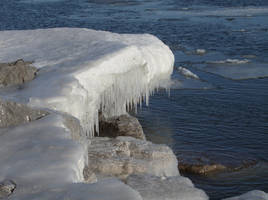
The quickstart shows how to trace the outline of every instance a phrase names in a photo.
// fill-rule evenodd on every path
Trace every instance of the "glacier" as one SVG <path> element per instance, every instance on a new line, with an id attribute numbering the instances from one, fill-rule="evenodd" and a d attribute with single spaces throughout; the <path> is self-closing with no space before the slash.
<path id="1" fill-rule="evenodd" d="M 152 35 L 146 34 L 139 34 L 135 35 L 125 34 L 119 34 L 80 28 L 55 28 L 51 29 L 28 30 L 18 31 L 0 31 L 0 62 L 10 62 L 20 58 L 25 60 L 34 62 L 34 66 L 39 69 L 37 78 L 31 82 L 25 85 L 23 90 L 17 90 L 4 94 L 5 98 L 26 103 L 31 107 L 46 108 L 69 114 L 79 119 L 86 134 L 93 137 L 95 131 L 98 131 L 98 112 L 100 108 L 107 117 L 123 114 L 130 108 L 144 101 L 148 104 L 149 96 L 155 89 L 159 87 L 160 80 L 169 78 L 173 70 L 174 58 L 173 54 L 169 48 L 161 41 Z"/>

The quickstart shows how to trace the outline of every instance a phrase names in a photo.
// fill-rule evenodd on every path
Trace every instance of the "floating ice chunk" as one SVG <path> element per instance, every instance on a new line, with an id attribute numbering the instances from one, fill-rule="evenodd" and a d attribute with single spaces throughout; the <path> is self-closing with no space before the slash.
<path id="1" fill-rule="evenodd" d="M 239 60 L 233 59 L 235 60 L 226 60 L 225 62 L 209 63 L 202 69 L 205 70 L 205 71 L 223 76 L 224 77 L 236 80 L 245 79 L 255 78 L 266 77 L 268 76 L 268 63 L 260 63 L 248 62 L 248 60 Z"/>
<path id="2" fill-rule="evenodd" d="M 250 62 L 250 60 L 246 59 L 241 60 L 237 59 L 225 59 L 227 60 L 215 61 L 211 61 L 206 63 L 213 64 L 245 64 Z"/>
<path id="3" fill-rule="evenodd" d="M 195 79 L 199 79 L 199 77 L 195 74 L 193 73 L 189 70 L 185 68 L 181 67 L 179 67 L 178 70 L 181 74 L 187 77 Z"/>
<path id="4" fill-rule="evenodd" d="M 80 120 L 85 131 L 89 135 L 93 135 L 95 129 L 98 129 L 98 110 L 102 109 L 105 114 L 109 117 L 116 115 L 124 114 L 128 105 L 136 105 L 144 99 L 148 104 L 149 96 L 158 85 L 161 79 L 169 78 L 173 70 L 174 57 L 169 48 L 154 36 L 147 34 L 140 35 L 116 34 L 108 32 L 74 28 L 57 28 L 53 29 L 18 31 L 4 31 L 0 32 L 0 42 L 2 46 L 0 54 L 0 61 L 6 62 L 15 60 L 22 57 L 25 60 L 34 61 L 34 65 L 40 69 L 38 76 L 29 86 L 15 94 L 9 94 L 12 96 L 16 96 L 18 101 L 22 99 L 27 102 L 30 106 L 43 107 L 68 113 Z"/>
<path id="5" fill-rule="evenodd" d="M 206 52 L 206 50 L 204 49 L 196 49 L 196 54 L 200 55 L 204 55 Z"/>
<path id="6" fill-rule="evenodd" d="M 242 195 L 235 197 L 227 198 L 222 200 L 268 200 L 268 194 L 262 191 L 257 190 L 253 190 L 253 191 L 248 192 Z"/>

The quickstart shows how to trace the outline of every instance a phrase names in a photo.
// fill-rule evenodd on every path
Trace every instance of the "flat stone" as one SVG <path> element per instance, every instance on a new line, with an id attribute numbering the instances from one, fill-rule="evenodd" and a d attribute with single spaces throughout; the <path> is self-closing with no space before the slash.
<path id="1" fill-rule="evenodd" d="M 25 61 L 21 59 L 11 63 L 0 63 L 0 86 L 4 87 L 7 86 L 21 84 L 25 82 L 33 80 L 35 77 L 38 69 L 31 65 L 33 63 L 29 62 L 25 62 Z"/>
<path id="2" fill-rule="evenodd" d="M 124 179 L 131 174 L 140 174 L 145 173 L 154 175 L 159 176 L 175 176 L 179 174 L 177 166 L 177 161 L 176 157 L 172 151 L 169 147 L 165 145 L 153 144 L 150 142 L 129 137 L 120 137 L 115 138 L 96 137 L 91 139 L 91 143 L 88 147 L 88 161 L 89 165 L 87 170 L 93 171 L 94 173 L 106 176 L 115 176 L 121 179 Z"/>
<path id="3" fill-rule="evenodd" d="M 112 137 L 114 138 L 118 136 L 128 136 L 136 138 L 145 140 L 145 136 L 142 127 L 139 122 L 138 119 L 128 114 L 124 115 L 122 115 L 118 117 L 114 117 L 106 119 L 104 116 L 100 117 L 99 124 L 99 136 L 104 137 Z"/>
<path id="4" fill-rule="evenodd" d="M 48 112 L 40 110 L 36 110 L 29 107 L 25 105 L 19 103 L 8 101 L 6 101 L 0 98 L 0 128 L 5 128 L 11 126 L 13 126 L 25 123 L 39 119 L 49 114 Z"/>
<path id="5" fill-rule="evenodd" d="M 184 164 L 180 163 L 179 166 L 179 170 L 182 172 L 191 173 L 196 174 L 205 175 L 209 173 L 213 173 L 227 170 L 227 167 L 223 165 L 219 164 L 203 164 L 205 165 L 197 164 Z"/>

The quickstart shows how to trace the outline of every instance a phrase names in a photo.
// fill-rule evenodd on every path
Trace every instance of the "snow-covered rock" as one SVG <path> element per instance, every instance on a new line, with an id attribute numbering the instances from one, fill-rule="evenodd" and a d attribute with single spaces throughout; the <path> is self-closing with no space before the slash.
<path id="1" fill-rule="evenodd" d="M 132 175 L 127 178 L 126 183 L 133 188 L 139 192 L 144 200 L 208 200 L 208 196 L 202 190 L 195 188 L 190 179 L 180 176 L 170 177 L 164 178 L 148 175 Z"/>
<path id="2" fill-rule="evenodd" d="M 154 175 L 159 176 L 174 176 L 179 175 L 178 166 L 176 157 L 170 148 L 165 145 L 161 145 L 153 144 L 150 142 L 129 137 L 124 137 L 122 136 L 115 139 L 111 138 L 97 137 L 91 139 L 91 143 L 88 147 L 88 170 L 104 176 L 110 176 L 108 175 L 116 176 L 123 179 L 131 174 L 140 174 L 145 173 Z"/>
<path id="3" fill-rule="evenodd" d="M 162 42 L 154 36 L 147 34 L 134 35 L 126 34 L 117 34 L 108 32 L 77 28 L 56 28 L 52 29 L 17 31 L 0 31 L 0 62 L 10 62 L 20 58 L 27 60 L 34 61 L 34 64 L 39 70 L 37 78 L 29 83 L 22 91 L 16 91 L 9 95 L 16 96 L 18 100 L 24 99 L 31 106 L 42 107 L 67 113 L 79 119 L 85 131 L 91 135 L 94 133 L 94 128 L 98 129 L 98 110 L 101 108 L 103 112 L 110 117 L 117 115 L 125 114 L 127 106 L 141 102 L 143 97 L 148 104 L 149 95 L 158 85 L 160 79 L 169 78 L 173 70 L 174 56 L 168 47 Z"/>
<path id="4" fill-rule="evenodd" d="M 25 105 L 18 103 L 4 100 L 0 98 L 0 128 L 18 125 L 24 123 L 25 123 L 39 119 L 49 114 L 48 113 L 48 112 L 41 110 L 37 109 L 33 109 Z"/>
<path id="5" fill-rule="evenodd" d="M 223 199 L 224 200 L 268 200 L 268 194 L 262 191 L 257 190 L 253 190 L 239 196 Z"/>
<path id="6" fill-rule="evenodd" d="M 34 66 L 30 65 L 33 63 L 29 62 L 25 62 L 25 61 L 21 59 L 14 62 L 8 63 L 0 63 L 0 87 L 14 85 L 23 83 L 31 80 L 34 79 L 35 76 L 37 72 L 37 70 Z"/>

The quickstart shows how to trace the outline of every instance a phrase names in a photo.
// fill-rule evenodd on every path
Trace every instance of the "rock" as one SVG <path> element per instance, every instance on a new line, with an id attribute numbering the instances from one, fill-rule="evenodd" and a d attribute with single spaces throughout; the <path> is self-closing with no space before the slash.
<path id="1" fill-rule="evenodd" d="M 89 166 L 87 170 L 91 170 L 98 175 L 98 174 L 106 176 L 115 176 L 119 178 L 124 179 L 131 174 L 138 174 L 145 173 L 154 175 L 159 176 L 175 176 L 179 174 L 177 167 L 177 160 L 174 154 L 170 148 L 165 145 L 161 145 L 153 144 L 150 142 L 129 137 L 120 137 L 114 138 L 96 137 L 91 139 L 91 143 L 88 147 L 88 160 Z"/>
<path id="2" fill-rule="evenodd" d="M 142 139 L 145 140 L 145 135 L 144 135 L 142 127 L 139 122 L 137 118 L 134 117 L 127 114 L 126 115 L 122 115 L 118 117 L 108 118 L 107 120 L 104 116 L 100 117 L 99 128 L 99 136 L 104 137 L 114 137 L 114 138 L 118 136 L 130 136 L 138 139 Z"/>
<path id="3" fill-rule="evenodd" d="M 78 119 L 72 116 L 65 114 L 67 115 L 63 115 L 64 121 L 64 125 L 70 130 L 72 137 L 72 139 L 77 140 L 79 140 L 83 134 L 83 129 Z"/>
<path id="4" fill-rule="evenodd" d="M 255 160 L 244 160 L 236 166 L 226 165 L 221 164 L 199 163 L 188 163 L 182 162 L 180 161 L 178 166 L 181 173 L 189 173 L 201 175 L 206 175 L 211 173 L 228 172 L 238 171 L 243 169 L 251 167 L 257 164 L 257 161 Z"/>
<path id="5" fill-rule="evenodd" d="M 262 191 L 257 190 L 253 190 L 253 191 L 248 192 L 242 195 L 234 197 L 223 199 L 224 200 L 268 200 L 268 193 L 266 193 Z"/>
<path id="6" fill-rule="evenodd" d="M 190 179 L 180 176 L 164 178 L 148 175 L 131 175 L 126 179 L 126 184 L 138 191 L 144 200 L 201 200 L 207 200 L 208 196 L 202 190 L 195 188 Z"/>
<path id="7" fill-rule="evenodd" d="M 35 110 L 25 105 L 19 103 L 7 101 L 5 101 L 0 98 L 0 128 L 4 128 L 6 127 L 13 126 L 39 119 L 49 114 L 48 112 L 40 110 Z"/>
<path id="8" fill-rule="evenodd" d="M 190 173 L 202 175 L 207 175 L 205 174 L 212 173 L 222 171 L 228 170 L 227 169 L 227 167 L 223 166 L 225 165 L 217 164 L 204 164 L 206 165 L 198 164 L 185 164 L 181 163 L 180 162 L 179 167 L 180 172 Z"/>
<path id="9" fill-rule="evenodd" d="M 96 183 L 98 181 L 95 173 L 92 171 L 87 167 L 85 167 L 83 173 L 85 182 L 90 183 Z"/>
<path id="10" fill-rule="evenodd" d="M 34 79 L 36 75 L 37 69 L 38 68 L 33 67 L 31 62 L 26 62 L 21 59 L 11 63 L 0 63 L 0 86 L 8 86 L 12 85 L 21 84 L 23 83 Z"/>
<path id="11" fill-rule="evenodd" d="M 10 180 L 6 180 L 2 182 L 0 182 L 0 199 L 3 198 L 5 198 L 12 194 L 16 187 L 16 186 L 15 182 L 14 182 Z"/>

